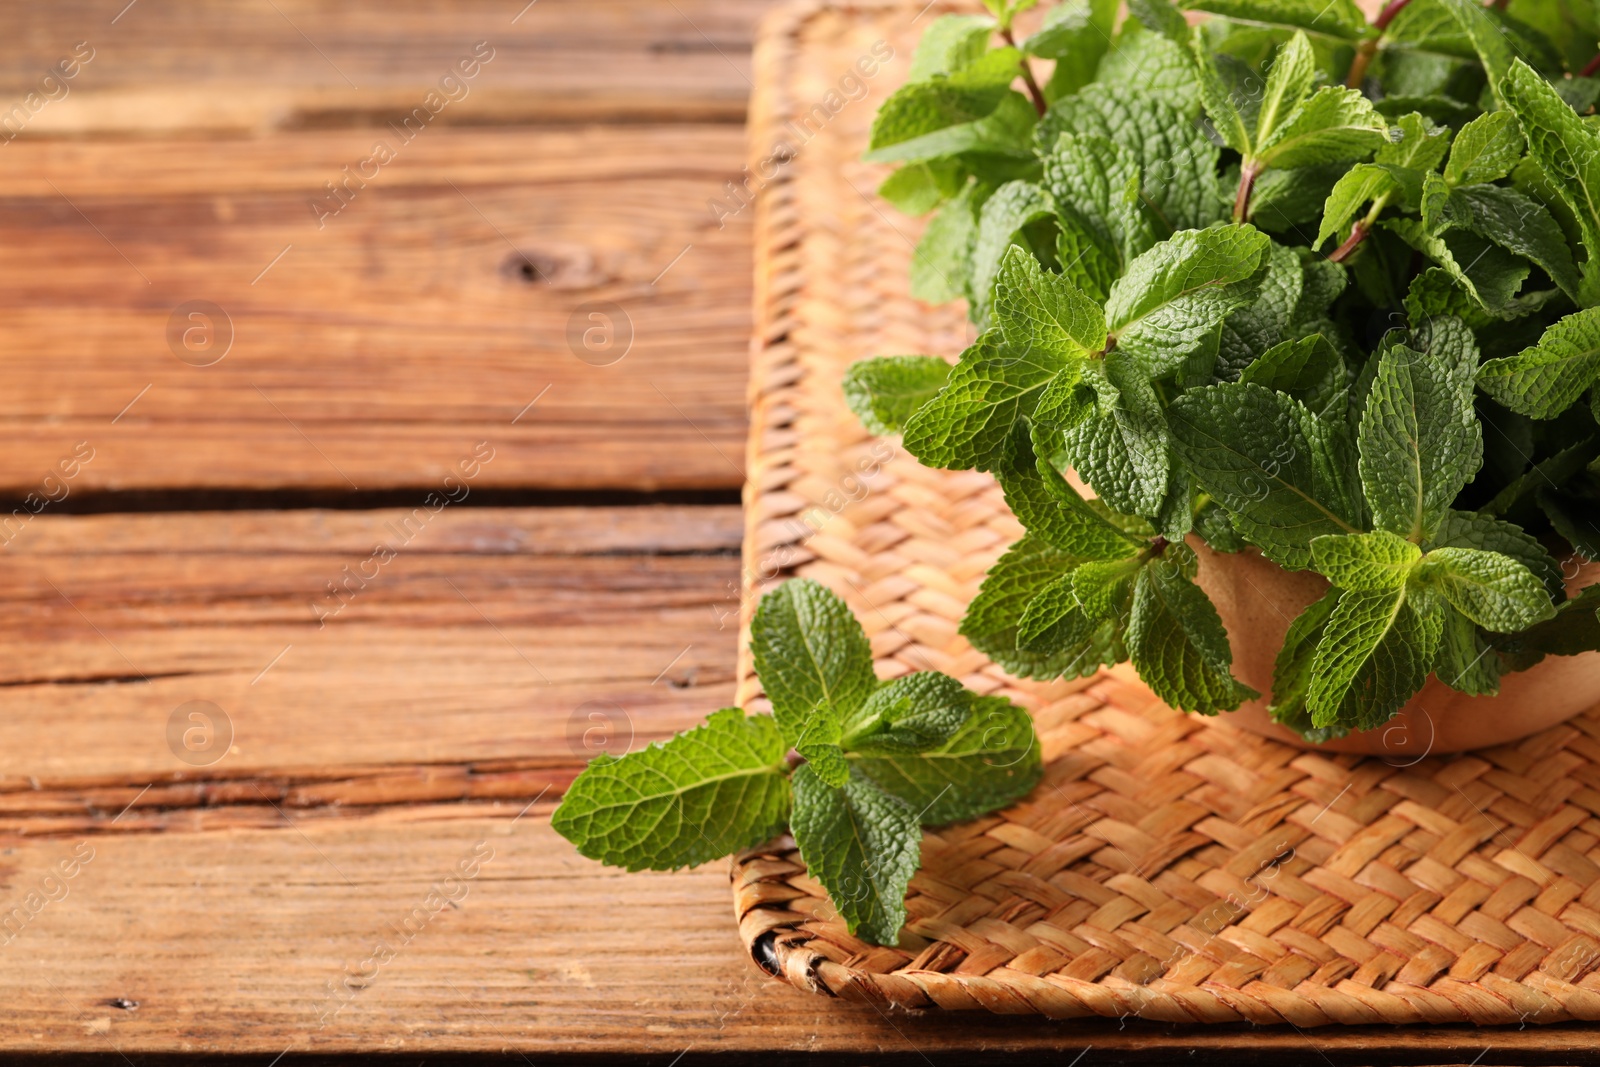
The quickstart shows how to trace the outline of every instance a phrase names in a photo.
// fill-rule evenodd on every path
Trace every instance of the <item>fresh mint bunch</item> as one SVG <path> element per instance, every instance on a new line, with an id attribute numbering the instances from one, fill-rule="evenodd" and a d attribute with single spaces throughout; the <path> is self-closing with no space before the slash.
<path id="1" fill-rule="evenodd" d="M 1197 578 L 1196 542 L 1222 553 L 1255 551 L 1284 568 L 1319 572 L 1332 588 L 1294 620 L 1278 659 L 1269 705 L 1277 719 L 1316 741 L 1382 725 L 1432 676 L 1466 693 L 1497 693 L 1503 673 L 1600 647 L 1599 593 L 1568 598 L 1563 581 L 1600 553 L 1600 83 L 1600 13 L 1579 0 L 1394 0 L 1370 23 L 1352 0 L 1133 0 L 1119 26 L 1113 0 L 1067 0 L 1029 16 L 1038 29 L 1019 39 L 1011 7 L 935 20 L 873 127 L 867 159 L 900 164 L 879 191 L 905 212 L 932 215 L 912 263 L 912 293 L 927 302 L 965 298 L 978 335 L 954 366 L 935 356 L 897 356 L 855 364 L 843 383 L 847 400 L 873 433 L 902 433 L 907 450 L 929 467 L 991 471 L 1027 533 L 992 569 L 961 630 L 1001 667 L 1023 678 L 1075 677 L 1126 660 L 1172 706 L 1211 714 L 1260 696 L 1233 676 L 1229 636 Z"/>
<path id="2" fill-rule="evenodd" d="M 876 678 L 866 634 L 844 603 L 826 588 L 810 580 L 791 580 L 763 598 L 751 627 L 752 652 L 774 714 L 747 715 L 737 707 L 718 710 L 701 726 L 617 759 L 601 754 L 573 781 L 551 824 L 585 856 L 631 870 L 694 866 L 760 844 L 789 828 L 811 875 L 822 884 L 852 933 L 879 944 L 895 944 L 905 920 L 905 891 L 920 862 L 921 827 L 970 819 L 1005 806 L 1031 791 L 1043 772 L 1039 748 L 1028 713 L 1003 697 L 974 695 L 954 679 L 936 672 L 913 673 L 884 683 Z"/>

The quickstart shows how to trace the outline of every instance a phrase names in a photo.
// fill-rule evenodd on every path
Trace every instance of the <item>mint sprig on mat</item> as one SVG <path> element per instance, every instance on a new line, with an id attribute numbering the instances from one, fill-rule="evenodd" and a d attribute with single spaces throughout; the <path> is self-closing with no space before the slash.
<path id="1" fill-rule="evenodd" d="M 752 652 L 774 714 L 747 715 L 737 707 L 718 710 L 701 726 L 619 758 L 601 755 L 577 777 L 552 818 L 552 826 L 587 857 L 630 870 L 690 867 L 761 844 L 789 827 L 812 876 L 822 883 L 852 933 L 879 944 L 895 944 L 906 918 L 905 891 L 920 862 L 921 827 L 979 817 L 1025 796 L 1043 774 L 1040 752 L 1029 715 L 1003 697 L 975 695 L 947 675 L 923 671 L 881 683 L 875 676 L 867 635 L 841 599 L 813 580 L 791 580 L 763 598 L 751 627 Z"/>

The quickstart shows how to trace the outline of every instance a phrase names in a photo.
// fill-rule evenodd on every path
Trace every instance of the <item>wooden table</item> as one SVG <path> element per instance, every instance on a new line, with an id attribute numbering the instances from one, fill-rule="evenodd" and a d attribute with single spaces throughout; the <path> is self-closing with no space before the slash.
<path id="1" fill-rule="evenodd" d="M 740 954 L 724 864 L 685 873 L 623 875 L 579 858 L 547 825 L 560 791 L 592 753 L 664 737 L 732 698 L 751 267 L 748 211 L 721 219 L 707 206 L 740 171 L 757 0 L 465 0 L 449 3 L 76 1 L 8 8 L 0 34 L 0 422 L 0 588 L 5 656 L 0 662 L 0 1050 L 123 1062 L 123 1057 L 478 1053 L 503 1058 L 634 1056 L 660 1064 L 760 1053 L 763 1059 L 957 1063 L 983 1048 L 1055 1064 L 1214 1055 L 1225 1060 L 1567 1062 L 1594 1045 L 1589 1031 L 1194 1032 L 1166 1027 L 895 1013 L 806 995 L 766 977 Z"/>

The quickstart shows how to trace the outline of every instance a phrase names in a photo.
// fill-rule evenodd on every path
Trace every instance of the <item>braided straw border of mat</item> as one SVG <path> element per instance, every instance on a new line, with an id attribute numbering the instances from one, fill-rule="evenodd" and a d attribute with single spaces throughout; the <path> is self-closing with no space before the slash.
<path id="1" fill-rule="evenodd" d="M 1023 802 L 994 816 L 926 832 L 901 945 L 879 948 L 850 936 L 786 837 L 734 858 L 732 877 L 741 936 L 757 962 L 804 990 L 901 1006 L 1216 1023 L 1545 1023 L 1600 1016 L 1600 709 L 1502 749 L 1410 762 L 1309 753 L 1166 707 L 1120 670 L 1070 684 L 1016 682 L 960 639 L 957 624 L 987 567 L 1021 531 L 988 474 L 924 470 L 892 440 L 869 438 L 843 404 L 839 376 L 858 357 L 901 352 L 957 353 L 969 335 L 961 308 L 928 308 L 907 296 L 907 271 L 917 227 L 872 196 L 885 170 L 858 162 L 875 107 L 901 77 L 924 20 L 914 5 L 812 4 L 783 11 L 767 22 L 756 52 L 750 176 L 755 198 L 757 262 L 739 686 L 741 706 L 765 709 L 747 651 L 749 617 L 761 592 L 792 574 L 817 578 L 844 596 L 868 629 L 880 676 L 937 668 L 984 692 L 1002 692 L 1034 713 L 1048 766 L 1043 783 Z M 869 79 L 854 64 L 882 40 L 896 55 Z M 853 101 L 839 84 L 853 70 L 871 92 Z M 795 158 L 774 167 L 771 153 L 785 143 Z"/>

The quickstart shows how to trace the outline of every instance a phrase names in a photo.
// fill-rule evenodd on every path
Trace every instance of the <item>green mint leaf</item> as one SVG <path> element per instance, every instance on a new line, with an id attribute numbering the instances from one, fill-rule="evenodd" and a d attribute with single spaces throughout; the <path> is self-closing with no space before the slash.
<path id="1" fill-rule="evenodd" d="M 1600 585 L 1591 585 L 1560 607 L 1552 618 L 1531 627 L 1519 634 L 1508 635 L 1503 645 L 1510 654 L 1517 669 L 1527 669 L 1547 655 L 1576 655 L 1600 648 L 1600 614 L 1596 611 L 1600 603 Z"/>
<path id="2" fill-rule="evenodd" d="M 825 702 L 817 706 L 806 720 L 794 747 L 798 754 L 806 759 L 818 777 L 831 786 L 842 786 L 848 778 L 849 770 L 840 744 L 842 727 L 840 714 L 832 705 Z"/>
<path id="3" fill-rule="evenodd" d="M 1347 730 L 1315 727 L 1305 701 L 1313 676 L 1312 669 L 1318 645 L 1328 621 L 1340 597 L 1340 590 L 1332 589 L 1307 607 L 1291 623 L 1282 646 L 1276 656 L 1271 698 L 1268 707 L 1270 717 L 1314 741 L 1326 740 L 1331 736 L 1342 736 Z"/>
<path id="4" fill-rule="evenodd" d="M 1037 113 L 1027 98 L 1012 90 L 986 85 L 956 91 L 949 83 L 969 78 L 983 68 L 998 67 L 1000 75 L 1016 75 L 1017 52 L 1005 49 L 988 53 L 979 64 L 949 77 L 904 86 L 882 107 L 873 126 L 871 148 L 863 157 L 867 162 L 913 162 L 942 159 L 970 152 L 1027 160 Z"/>
<path id="5" fill-rule="evenodd" d="M 960 192 L 967 179 L 959 160 L 945 159 L 907 164 L 898 169 L 880 184 L 877 193 L 906 215 L 919 216 L 931 211 Z"/>
<path id="6" fill-rule="evenodd" d="M 1140 569 L 1135 584 L 1127 644 L 1131 659 L 1140 676 L 1158 697 L 1177 709 L 1213 714 L 1219 710 L 1232 710 L 1259 693 L 1231 677 L 1232 654 L 1228 636 L 1212 602 L 1192 580 L 1195 569 L 1193 553 L 1180 543 L 1167 546 L 1165 555 Z"/>
<path id="7" fill-rule="evenodd" d="M 1176 43 L 1187 43 L 1189 35 L 1189 26 L 1181 11 L 1168 0 L 1131 0 L 1128 5 L 1129 13 L 1150 30 Z"/>
<path id="8" fill-rule="evenodd" d="M 1514 356 L 1486 361 L 1478 373 L 1478 384 L 1487 394 L 1512 411 L 1536 419 L 1554 418 L 1575 403 L 1600 375 L 1600 308 L 1589 308 L 1567 316 L 1548 327 L 1537 344 Z"/>
<path id="9" fill-rule="evenodd" d="M 1106 319 L 1100 307 L 1063 276 L 1044 271 L 1030 253 L 1013 244 L 1003 255 L 996 279 L 991 321 L 1001 332 L 1008 346 L 1023 350 L 1042 350 L 1064 361 L 1100 353 L 1107 345 Z"/>
<path id="10" fill-rule="evenodd" d="M 999 342 L 999 331 L 990 331 L 979 338 L 951 371 L 943 390 L 919 408 L 903 425 L 903 442 L 908 451 L 928 468 L 991 470 L 1004 459 L 1006 444 L 1017 422 L 1029 416 L 1049 383 L 1068 366 L 1042 350 L 1023 355 Z"/>
<path id="11" fill-rule="evenodd" d="M 1475 413 L 1463 400 L 1445 371 L 1426 357 L 1400 345 L 1382 353 L 1359 426 L 1360 479 L 1377 527 L 1418 542 L 1431 533 L 1463 486 L 1473 478 L 1482 461 L 1482 430 Z"/>
<path id="12" fill-rule="evenodd" d="M 1094 81 L 1100 62 L 1111 42 L 1117 7 L 1115 0 L 1067 0 L 1047 10 L 1040 28 L 1023 42 L 1022 49 L 1027 54 L 1055 60 L 1056 66 L 1046 87 L 1047 98 L 1051 100 L 1076 92 Z"/>
<path id="13" fill-rule="evenodd" d="M 1262 144 L 1269 143 L 1280 124 L 1311 91 L 1317 73 L 1315 57 L 1308 39 L 1303 32 L 1297 32 L 1279 48 L 1273 59 L 1257 115 L 1255 141 Z"/>
<path id="14" fill-rule="evenodd" d="M 1537 491 L 1548 486 L 1565 484 L 1579 474 L 1595 456 L 1595 442 L 1593 438 L 1587 438 L 1534 464 L 1527 470 L 1507 484 L 1491 501 L 1480 510 L 1485 515 L 1502 517 Z M 1468 547 L 1481 547 L 1514 554 L 1497 545 L 1473 544 Z"/>
<path id="15" fill-rule="evenodd" d="M 848 406 L 870 432 L 877 434 L 900 433 L 907 419 L 942 388 L 949 376 L 950 365 L 940 358 L 931 356 L 905 355 L 861 360 L 851 365 L 843 380 L 843 390 Z"/>
<path id="16" fill-rule="evenodd" d="M 1311 541 L 1321 535 L 1357 532 L 1342 512 L 1340 502 L 1348 493 L 1319 479 L 1294 400 L 1255 383 L 1233 383 L 1193 390 L 1175 399 L 1168 412 L 1174 445 L 1202 488 L 1232 514 L 1235 526 L 1271 560 L 1289 569 L 1303 569 L 1311 564 Z"/>
<path id="17" fill-rule="evenodd" d="M 1491 312 L 1500 312 L 1509 308 L 1529 270 L 1527 262 L 1506 252 L 1487 240 L 1463 229 L 1451 229 L 1441 234 L 1432 234 L 1420 220 L 1407 218 L 1387 219 L 1381 225 L 1400 236 L 1410 246 L 1426 255 L 1441 267 L 1484 308 Z"/>
<path id="18" fill-rule="evenodd" d="M 1335 184 L 1324 205 L 1322 221 L 1313 247 L 1320 247 L 1331 238 L 1346 233 L 1367 204 L 1382 197 L 1399 198 L 1404 202 L 1415 203 L 1422 197 L 1422 176 L 1416 171 L 1388 164 L 1366 163 L 1353 166 Z"/>
<path id="19" fill-rule="evenodd" d="M 1423 228 L 1427 233 L 1437 235 L 1452 226 L 1464 221 L 1465 206 L 1455 199 L 1450 188 L 1437 173 L 1428 173 L 1424 177 L 1420 195 L 1420 212 Z"/>
<path id="20" fill-rule="evenodd" d="M 1504 22 L 1494 17 L 1499 12 L 1491 13 L 1475 0 L 1434 0 L 1449 11 L 1476 51 L 1488 77 L 1490 88 L 1497 101 L 1508 99 L 1511 93 L 1506 81 L 1515 64 L 1517 52 L 1509 40 Z"/>
<path id="21" fill-rule="evenodd" d="M 1343 417 L 1337 408 L 1346 395 L 1346 369 L 1343 359 L 1321 333 L 1278 344 L 1264 351 L 1257 360 L 1244 367 L 1239 378 L 1241 382 L 1258 384 L 1301 401 L 1311 412 L 1327 417 Z"/>
<path id="22" fill-rule="evenodd" d="M 1297 167 L 1362 159 L 1387 141 L 1388 123 L 1357 90 L 1324 85 L 1298 105 L 1276 129 L 1271 138 L 1258 145 L 1255 156 L 1264 166 Z"/>
<path id="23" fill-rule="evenodd" d="M 910 290 L 912 296 L 927 303 L 938 304 L 970 296 L 971 257 L 978 230 L 978 216 L 985 194 L 978 183 L 971 182 L 929 222 L 917 246 L 910 269 Z"/>
<path id="24" fill-rule="evenodd" d="M 793 776 L 794 806 L 790 825 L 802 859 L 811 875 L 827 889 L 831 902 L 852 933 L 877 944 L 895 945 L 906 917 L 905 892 L 920 862 L 921 832 L 915 811 L 906 802 L 886 792 L 863 773 L 853 770 L 843 787 L 829 786 L 807 765 L 799 766 Z"/>
<path id="25" fill-rule="evenodd" d="M 975 696 L 966 722 L 956 734 L 937 748 L 917 753 L 889 753 L 848 757 L 860 771 L 919 813 L 922 824 L 932 826 L 972 819 L 1009 805 L 1029 793 L 1043 775 L 1040 749 L 1029 714 L 1002 696 Z"/>
<path id="26" fill-rule="evenodd" d="M 973 697 L 955 678 L 932 671 L 909 674 L 886 683 L 875 692 L 849 724 L 841 745 L 852 752 L 876 753 L 926 750 L 944 744 L 966 723 Z"/>
<path id="27" fill-rule="evenodd" d="M 1297 251 L 1274 242 L 1270 246 L 1266 269 L 1253 299 L 1227 316 L 1218 339 L 1217 376 L 1225 378 L 1235 377 L 1257 357 L 1284 339 L 1290 329 L 1303 294 L 1304 274 Z M 1209 384 L 1210 373 L 1197 384 Z"/>
<path id="28" fill-rule="evenodd" d="M 1274 28 L 1287 27 L 1335 38 L 1352 41 L 1361 38 L 1368 30 L 1367 20 L 1354 0 L 1334 0 L 1330 3 L 1323 3 L 1318 0 L 1187 0 L 1182 5 L 1185 9 L 1205 11 L 1239 22 Z"/>
<path id="29" fill-rule="evenodd" d="M 1529 156 L 1545 174 L 1561 177 L 1548 183 L 1549 189 L 1565 204 L 1577 223 L 1587 255 L 1582 272 L 1580 304 L 1587 305 L 1600 301 L 1600 133 L 1580 119 L 1539 74 L 1519 60 L 1511 64 L 1503 88 L 1508 107 L 1514 112 L 1527 139 Z M 1454 0 L 1461 4 L 1471 0 Z"/>
<path id="30" fill-rule="evenodd" d="M 1249 303 L 1262 281 L 1258 275 L 1267 261 L 1270 239 L 1251 225 L 1232 225 L 1180 232 L 1137 257 L 1128 266 L 1126 274 L 1112 285 L 1104 313 L 1119 352 L 1135 356 L 1153 379 L 1176 370 L 1185 358 L 1194 353 L 1229 313 Z"/>
<path id="31" fill-rule="evenodd" d="M 1487 514 L 1449 510 L 1441 520 L 1427 546 L 1430 551 L 1442 547 L 1468 548 L 1501 554 L 1514 560 L 1538 576 L 1551 600 L 1559 601 L 1565 598 L 1564 583 L 1560 566 L 1540 542 L 1517 525 Z"/>
<path id="32" fill-rule="evenodd" d="M 1248 114 L 1244 105 L 1252 99 L 1252 94 L 1242 92 L 1219 62 L 1222 57 L 1213 52 L 1202 28 L 1197 26 L 1190 30 L 1190 57 L 1196 68 L 1200 98 L 1205 112 L 1223 143 L 1247 159 L 1255 155 L 1254 117 Z"/>
<path id="33" fill-rule="evenodd" d="M 854 615 L 838 596 L 812 579 L 791 579 L 763 597 L 752 620 L 750 640 L 756 671 L 771 703 L 785 745 L 793 746 L 800 737 L 806 721 L 820 704 L 826 704 L 848 720 L 877 687 L 869 641 Z"/>
<path id="34" fill-rule="evenodd" d="M 1495 182 L 1507 177 L 1522 155 L 1525 142 L 1515 114 L 1509 111 L 1494 111 L 1482 114 L 1465 125 L 1455 139 L 1444 169 L 1444 178 L 1451 187 Z"/>
<path id="35" fill-rule="evenodd" d="M 1542 205 L 1514 189 L 1492 185 L 1466 185 L 1455 190 L 1450 201 L 1457 224 L 1528 260 L 1545 271 L 1563 292 L 1575 301 L 1579 299 L 1580 278 L 1565 237 L 1556 221 Z"/>
<path id="36" fill-rule="evenodd" d="M 1176 41 L 1147 29 L 1136 18 L 1124 21 L 1112 43 L 1112 49 L 1101 59 L 1095 82 L 1106 85 L 1137 85 L 1150 94 L 1164 101 L 1187 119 L 1197 118 L 1201 108 L 1194 64 L 1188 50 L 1186 26 L 1182 40 Z"/>
<path id="37" fill-rule="evenodd" d="M 1044 179 L 1061 215 L 1063 251 L 1072 253 L 1064 272 L 1087 278 L 1087 290 L 1102 298 L 1129 260 L 1156 240 L 1141 205 L 1138 164 L 1129 149 L 1096 135 L 1063 132 L 1044 161 Z"/>
<path id="38" fill-rule="evenodd" d="M 747 716 L 737 707 L 713 712 L 704 725 L 620 758 L 598 756 L 573 782 L 551 820 L 552 827 L 575 846 L 581 855 L 630 870 L 689 868 L 758 844 L 781 832 L 790 815 L 790 785 L 783 766 L 786 747 L 771 716 Z"/>
<path id="39" fill-rule="evenodd" d="M 1093 673 L 1103 664 L 1116 663 L 1126 657 L 1115 627 L 1101 627 L 1080 646 L 1036 653 L 1019 647 L 1017 630 L 1029 604 L 1058 578 L 1083 562 L 1029 535 L 1012 546 L 990 570 L 977 597 L 969 604 L 959 632 L 978 650 L 1015 677 L 1046 680 L 1061 677 L 1082 677 Z"/>
<path id="40" fill-rule="evenodd" d="M 1170 467 L 1169 433 L 1160 401 L 1148 379 L 1146 368 L 1120 349 L 1101 361 L 1087 361 L 1084 366 L 1085 381 L 1095 390 L 1098 399 L 1093 416 L 1065 431 L 1066 453 L 1073 467 L 1109 506 L 1128 515 L 1155 514 L 1166 494 Z"/>
<path id="41" fill-rule="evenodd" d="M 1501 661 L 1492 644 L 1483 637 L 1475 623 L 1453 607 L 1446 606 L 1438 656 L 1433 669 L 1434 675 L 1453 689 L 1473 695 L 1494 695 L 1499 691 Z"/>
<path id="42" fill-rule="evenodd" d="M 1110 620 L 1124 621 L 1130 608 L 1134 581 L 1145 562 L 1140 556 L 1133 555 L 1121 559 L 1085 562 L 1070 574 L 1072 597 L 1086 618 L 1096 622 Z"/>
<path id="43" fill-rule="evenodd" d="M 1451 134 L 1449 127 L 1436 124 L 1422 114 L 1414 112 L 1401 117 L 1396 125 L 1400 135 L 1399 140 L 1385 142 L 1375 150 L 1374 162 L 1393 165 L 1417 172 L 1431 172 L 1437 168 L 1450 148 Z"/>
<path id="44" fill-rule="evenodd" d="M 1041 539 L 1064 552 L 1081 559 L 1104 559 L 1129 555 L 1137 549 L 1141 541 L 1106 520 L 1083 499 L 1046 456 L 1037 454 L 1026 433 L 1016 432 L 1003 463 L 994 468 L 1009 507 L 1032 536 Z M 1031 431 L 1042 446 L 1053 432 L 1036 424 Z"/>
<path id="45" fill-rule="evenodd" d="M 1141 87 L 1107 84 L 1103 75 L 1101 81 L 1074 95 L 1058 100 L 1039 124 L 1035 138 L 1047 156 L 1063 131 L 1081 137 L 1097 137 L 1126 149 L 1138 165 L 1141 182 L 1140 194 L 1164 232 L 1203 228 L 1227 217 L 1228 204 L 1219 191 L 1217 181 L 1219 148 L 1208 140 L 1200 126 L 1166 101 Z"/>
<path id="46" fill-rule="evenodd" d="M 911 66 L 907 76 L 908 83 L 932 80 L 935 75 L 947 75 L 971 66 L 985 53 L 995 29 L 994 20 L 976 15 L 947 14 L 934 19 L 926 28 L 913 55 Z"/>
<path id="47" fill-rule="evenodd" d="M 1194 529 L 1207 545 L 1217 552 L 1232 553 L 1243 551 L 1249 543 L 1235 529 L 1225 509 L 1212 500 L 1208 500 L 1195 512 Z"/>
<path id="48" fill-rule="evenodd" d="M 1065 574 L 1047 586 L 1029 602 L 1018 624 L 1017 645 L 1019 649 L 1030 652 L 1043 653 L 1079 646 L 1091 638 L 1095 627 L 1080 605 L 1074 590 L 1075 570 Z"/>
<path id="49" fill-rule="evenodd" d="M 1030 182 L 1014 181 L 1001 186 L 984 204 L 980 212 L 977 234 L 973 245 L 971 283 L 972 295 L 978 303 L 987 306 L 1002 259 L 1021 231 L 1031 223 L 1052 217 L 1053 213 L 1049 197 L 1041 187 Z"/>
<path id="50" fill-rule="evenodd" d="M 1552 616 L 1555 610 L 1545 586 L 1533 572 L 1512 558 L 1499 553 L 1459 547 L 1444 547 L 1431 550 L 1417 567 L 1417 579 L 1437 590 L 1450 605 L 1485 629 L 1505 633 L 1517 632 Z"/>
<path id="51" fill-rule="evenodd" d="M 1423 553 L 1416 544 L 1384 531 L 1369 533 L 1318 537 L 1311 543 L 1312 555 L 1316 569 L 1337 587 L 1364 592 L 1380 592 L 1396 589 L 1404 585 Z"/>
<path id="52" fill-rule="evenodd" d="M 1379 592 L 1342 591 L 1325 626 L 1310 669 L 1311 677 L 1305 698 L 1314 726 L 1323 727 L 1339 724 L 1351 729 L 1373 729 L 1387 720 L 1422 687 L 1433 663 L 1442 630 L 1442 612 L 1437 605 L 1410 595 L 1409 587 Z"/>
<path id="53" fill-rule="evenodd" d="M 1554 531 L 1587 559 L 1600 559 L 1600 510 L 1593 499 L 1545 487 L 1536 492 L 1535 498 L 1540 510 L 1549 521 Z"/>

